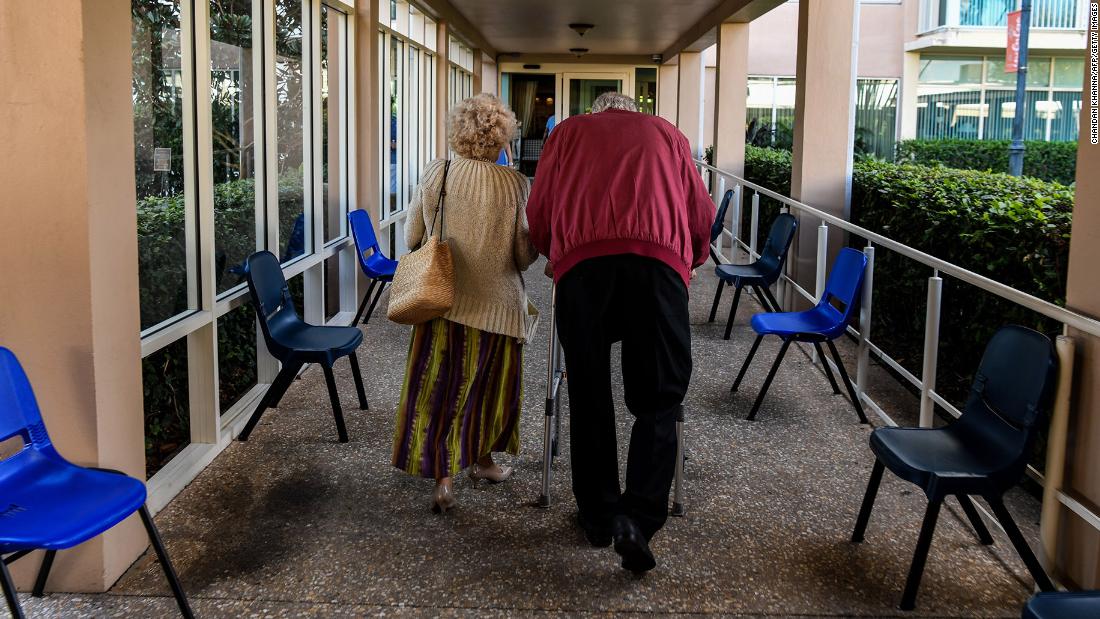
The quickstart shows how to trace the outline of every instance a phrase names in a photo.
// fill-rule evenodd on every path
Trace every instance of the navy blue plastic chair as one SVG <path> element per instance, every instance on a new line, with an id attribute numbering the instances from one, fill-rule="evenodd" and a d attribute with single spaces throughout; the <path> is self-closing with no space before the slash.
<path id="1" fill-rule="evenodd" d="M 268 350 L 283 366 L 237 439 L 246 441 L 266 408 L 276 407 L 300 370 L 306 363 L 317 363 L 323 367 L 340 443 L 348 440 L 332 367 L 335 361 L 346 355 L 349 359 L 361 409 L 368 410 L 368 404 L 355 351 L 363 339 L 363 333 L 356 327 L 315 326 L 305 323 L 297 313 L 278 259 L 270 252 L 263 251 L 252 254 L 246 261 L 246 277 L 251 297 Z"/>
<path id="2" fill-rule="evenodd" d="M 1100 617 L 1100 591 L 1067 591 L 1065 592 L 1042 592 L 1035 595 L 1028 601 L 1022 613 L 1022 619 L 1092 619 Z"/>
<path id="3" fill-rule="evenodd" d="M 745 265 L 726 264 L 717 266 L 715 272 L 719 280 L 708 321 L 714 322 L 724 287 L 735 286 L 735 295 L 729 313 L 723 339 L 729 340 L 742 288 L 749 285 L 768 312 L 781 312 L 780 306 L 770 291 L 770 286 L 776 282 L 782 274 L 787 255 L 797 229 L 797 219 L 788 213 L 780 213 L 772 223 L 767 239 L 758 259 L 753 263 Z"/>
<path id="4" fill-rule="evenodd" d="M 862 542 L 884 469 L 888 468 L 900 478 L 921 487 L 929 500 L 900 606 L 905 611 L 913 608 L 941 505 L 948 495 L 956 495 L 982 544 L 994 543 L 969 495 L 983 496 L 1041 590 L 1053 591 L 1052 584 L 1003 503 L 1002 495 L 1021 480 L 1040 424 L 1040 419 L 1051 405 L 1057 373 L 1057 357 L 1049 338 L 1037 332 L 1018 326 L 1002 327 L 988 342 L 961 416 L 948 426 L 937 428 L 878 428 L 870 435 L 870 447 L 876 459 L 851 541 Z"/>
<path id="5" fill-rule="evenodd" d="M 725 226 L 725 221 L 729 206 L 735 192 L 731 189 L 726 191 L 716 211 L 716 216 L 711 228 L 710 239 L 710 255 L 716 266 L 720 266 L 723 264 L 713 247 L 714 243 L 720 238 Z"/>
<path id="6" fill-rule="evenodd" d="M 839 395 L 840 391 L 820 344 L 827 344 L 862 423 L 868 423 L 864 411 L 833 340 L 843 335 L 856 309 L 863 284 L 867 259 L 862 252 L 849 248 L 843 248 L 835 260 L 821 301 L 812 309 L 800 312 L 755 314 L 751 320 L 751 325 L 757 336 L 730 391 L 736 392 L 764 336 L 775 335 L 781 338 L 783 343 L 767 377 L 747 417 L 748 421 L 754 419 L 789 347 L 794 342 L 806 342 L 814 345 L 834 393 Z"/>
<path id="7" fill-rule="evenodd" d="M 0 346 L 0 443 L 19 436 L 23 446 L 0 463 L 0 571 L 0 580 L 9 609 L 15 618 L 24 617 L 7 565 L 37 550 L 47 550 L 32 593 L 35 597 L 42 595 L 56 552 L 73 547 L 99 535 L 138 512 L 183 616 L 193 617 L 192 610 L 146 506 L 146 487 L 141 481 L 117 472 L 80 467 L 65 460 L 54 448 L 42 419 L 30 382 L 14 353 Z"/>
<path id="8" fill-rule="evenodd" d="M 357 325 L 362 318 L 362 324 L 367 324 L 387 284 L 392 281 L 398 263 L 384 255 L 379 245 L 370 216 L 365 209 L 357 209 L 348 213 L 348 221 L 356 248 L 359 266 L 364 274 L 371 282 L 351 325 Z"/>

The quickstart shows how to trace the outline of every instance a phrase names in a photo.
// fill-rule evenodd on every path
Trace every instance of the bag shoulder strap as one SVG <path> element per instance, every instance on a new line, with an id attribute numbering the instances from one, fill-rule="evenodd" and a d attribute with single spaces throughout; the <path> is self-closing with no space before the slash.
<path id="1" fill-rule="evenodd" d="M 431 228 L 428 236 L 431 237 L 434 232 L 436 221 L 439 221 L 440 227 L 440 239 L 444 234 L 444 208 L 446 192 L 446 183 L 451 160 L 447 159 L 445 163 L 439 196 Z"/>

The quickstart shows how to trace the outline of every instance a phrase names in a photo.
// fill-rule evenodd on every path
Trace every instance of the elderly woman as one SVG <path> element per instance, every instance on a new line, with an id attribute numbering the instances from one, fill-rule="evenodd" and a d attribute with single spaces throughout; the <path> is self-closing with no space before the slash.
<path id="1" fill-rule="evenodd" d="M 529 190 L 528 179 L 512 169 L 493 163 L 516 127 L 516 116 L 495 96 L 483 94 L 465 100 L 451 110 L 448 121 L 449 144 L 456 156 L 445 172 L 445 160 L 430 162 L 414 195 L 406 226 L 406 242 L 411 249 L 420 245 L 438 217 L 436 210 L 446 178 L 441 234 L 449 241 L 454 258 L 455 304 L 443 317 L 414 327 L 397 416 L 392 464 L 410 474 L 437 480 L 430 507 L 439 514 L 456 505 L 451 478 L 466 468 L 473 479 L 497 483 L 506 480 L 512 471 L 493 462 L 492 452 L 518 453 L 518 427 L 522 398 L 522 345 L 527 339 L 529 326 L 528 303 L 521 274 L 538 256 L 529 239 L 525 208 Z"/>

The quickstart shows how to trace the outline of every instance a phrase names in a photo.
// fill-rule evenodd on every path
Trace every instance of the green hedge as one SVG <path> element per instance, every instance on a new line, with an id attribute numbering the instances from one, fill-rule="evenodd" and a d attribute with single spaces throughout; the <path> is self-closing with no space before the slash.
<path id="1" fill-rule="evenodd" d="M 928 165 L 941 164 L 950 168 L 998 172 L 1007 172 L 1009 141 L 944 139 L 940 140 L 907 140 L 897 143 L 895 160 L 899 163 L 912 163 Z M 1060 142 L 1026 141 L 1023 175 L 1069 185 L 1075 183 L 1077 142 Z"/>
<path id="2" fill-rule="evenodd" d="M 1073 197 L 1073 191 L 1064 185 L 998 174 L 936 167 L 857 161 L 853 171 L 852 222 L 890 238 L 1039 297 L 1063 303 Z M 962 282 L 945 277 L 942 304 L 939 389 L 957 402 L 965 392 L 986 342 L 995 329 L 1006 323 L 1022 324 L 1055 334 L 1059 326 L 1015 305 Z M 922 354 L 927 282 L 932 270 L 892 252 L 880 249 L 876 254 L 872 338 L 904 366 L 919 375 Z M 746 179 L 789 196 L 790 162 L 789 153 L 749 147 L 746 152 Z M 762 229 L 778 207 L 762 200 Z M 850 243 L 861 248 L 866 242 L 852 237 Z"/>

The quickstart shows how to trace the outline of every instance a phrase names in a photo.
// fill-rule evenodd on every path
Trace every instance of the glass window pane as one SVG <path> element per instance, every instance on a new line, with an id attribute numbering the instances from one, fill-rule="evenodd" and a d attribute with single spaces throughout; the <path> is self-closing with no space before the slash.
<path id="1" fill-rule="evenodd" d="M 210 0 L 211 103 L 212 127 L 216 270 L 216 289 L 219 294 L 243 282 L 243 264 L 246 257 L 256 250 L 255 193 L 255 168 L 254 145 L 257 128 L 253 118 L 253 98 L 256 92 L 253 76 L 252 17 L 249 4 Z"/>
<path id="2" fill-rule="evenodd" d="M 321 81 L 320 104 L 322 116 L 322 177 L 324 202 L 323 237 L 325 242 L 346 236 L 347 183 L 345 164 L 347 160 L 347 108 L 346 33 L 347 15 L 327 6 L 321 6 Z"/>
<path id="3" fill-rule="evenodd" d="M 275 35 L 276 145 L 277 154 L 279 247 L 280 258 L 284 263 L 310 251 L 308 227 L 304 217 L 305 191 L 303 172 L 304 137 L 305 123 L 303 101 L 304 82 L 302 60 L 303 0 L 276 0 L 275 7 L 276 31 Z"/>
<path id="4" fill-rule="evenodd" d="M 920 62 L 919 82 L 923 84 L 980 84 L 982 76 L 982 56 L 968 57 L 922 56 Z"/>
<path id="5" fill-rule="evenodd" d="M 1082 89 L 1084 71 L 1084 58 L 1056 58 L 1054 68 L 1054 87 L 1059 88 L 1067 88 Z"/>
<path id="6" fill-rule="evenodd" d="M 405 80 L 408 88 L 407 98 L 403 112 L 405 131 L 403 137 L 405 152 L 405 161 L 404 198 L 407 203 L 419 178 L 419 172 L 421 159 L 420 148 L 420 101 L 419 50 L 411 44 L 408 48 Z M 408 205 L 403 203 L 402 210 Z"/>
<path id="7" fill-rule="evenodd" d="M 635 100 L 639 111 L 644 113 L 653 115 L 656 114 L 657 88 L 657 68 L 637 68 L 635 71 Z"/>
<path id="8" fill-rule="evenodd" d="M 187 261 L 188 235 L 184 187 L 183 97 L 192 94 L 191 85 L 183 83 L 180 43 L 180 7 L 178 1 L 152 0 L 133 0 L 132 5 L 132 85 L 137 222 L 139 259 L 138 263 L 141 328 L 146 329 L 188 310 L 197 309 L 197 289 L 193 280 L 194 269 Z"/>
<path id="9" fill-rule="evenodd" d="M 401 129 L 399 121 L 402 104 L 402 56 L 403 44 L 398 38 L 390 37 L 389 55 L 388 59 L 389 71 L 389 99 L 388 103 L 389 123 L 389 153 L 388 157 L 389 165 L 388 175 L 389 181 L 389 193 L 388 197 L 389 211 L 391 215 L 399 211 L 401 207 L 399 203 L 399 152 L 402 140 Z"/>
<path id="10" fill-rule="evenodd" d="M 946 86 L 935 86 L 921 85 L 918 89 L 917 137 L 923 139 L 957 138 L 962 139 L 979 139 L 980 119 L 986 109 L 981 104 L 981 94 L 979 90 Z"/>
<path id="11" fill-rule="evenodd" d="M 323 276 L 325 301 L 324 305 L 326 322 L 332 319 L 335 315 L 341 311 L 340 302 L 340 257 L 349 250 L 345 250 L 329 258 L 325 259 Z"/>
<path id="12" fill-rule="evenodd" d="M 1016 107 L 1014 90 L 991 90 L 986 91 L 986 104 L 985 109 L 988 115 L 985 120 L 984 134 L 983 139 L 1002 140 L 1012 138 L 1012 126 Z M 1049 108 L 1048 93 L 1028 91 L 1026 99 L 1026 110 L 1023 136 L 1025 140 L 1044 140 L 1046 129 L 1046 112 Z"/>
<path id="13" fill-rule="evenodd" d="M 894 80 L 860 79 L 857 86 L 855 140 L 855 151 L 860 154 L 869 154 L 882 159 L 888 159 L 893 157 L 896 134 L 896 121 L 898 82 Z"/>
<path id="14" fill-rule="evenodd" d="M 181 339 L 142 359 L 142 368 L 146 467 L 146 474 L 149 478 L 190 443 L 189 392 L 187 350 L 186 339 Z"/>
<path id="15" fill-rule="evenodd" d="M 1049 102 L 1042 102 L 1050 106 L 1048 113 L 1051 117 L 1051 141 L 1073 141 L 1078 139 L 1080 124 L 1080 116 L 1082 108 L 1082 92 L 1059 92 L 1055 91 L 1052 96 L 1053 100 Z"/>
<path id="16" fill-rule="evenodd" d="M 223 415 L 242 397 L 257 384 L 257 329 L 254 310 L 251 303 L 244 303 L 218 319 L 218 362 L 220 411 Z"/>
<path id="17" fill-rule="evenodd" d="M 1035 57 L 1029 59 L 1027 82 L 1027 87 L 1047 87 L 1050 79 L 1050 58 Z M 1015 86 L 1017 73 L 1005 73 L 1005 59 L 1001 57 L 990 57 L 987 61 L 987 70 L 986 83 L 1000 85 Z"/>
<path id="18" fill-rule="evenodd" d="M 1016 9 L 1017 0 L 959 0 L 960 20 L 960 26 L 977 26 L 982 27 L 1007 26 L 1007 12 L 1011 11 Z"/>

